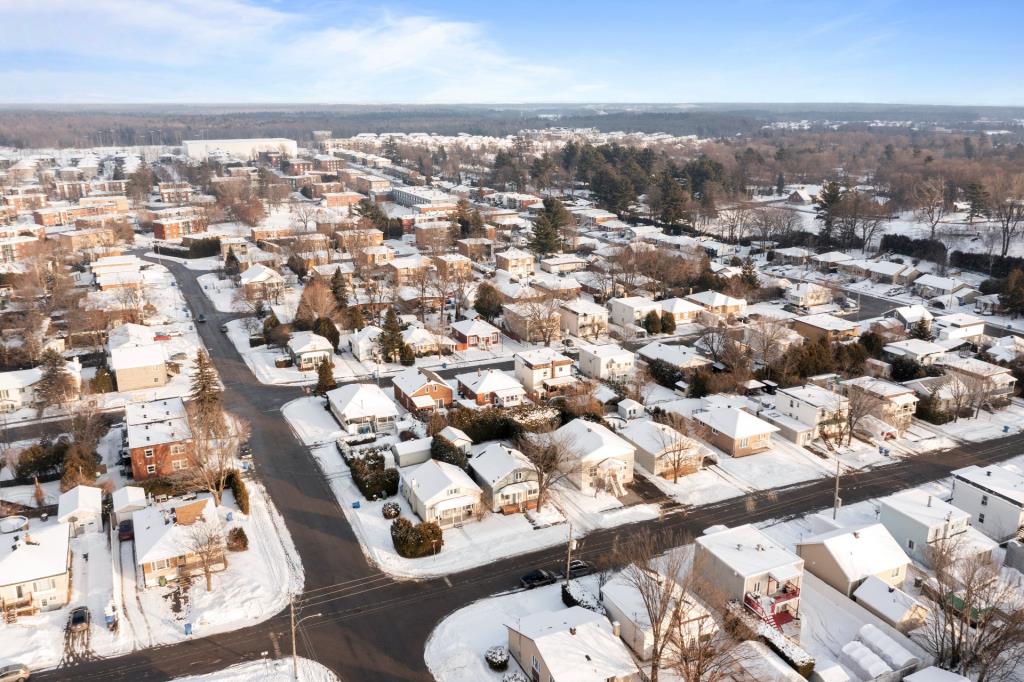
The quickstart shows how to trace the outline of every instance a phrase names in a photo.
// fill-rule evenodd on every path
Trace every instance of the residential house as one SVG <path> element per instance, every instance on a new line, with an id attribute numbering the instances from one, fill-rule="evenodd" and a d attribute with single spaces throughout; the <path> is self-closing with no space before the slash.
<path id="1" fill-rule="evenodd" d="M 554 274 L 561 274 L 573 272 L 586 269 L 588 263 L 586 259 L 573 254 L 559 254 L 547 258 L 541 259 L 540 266 L 543 271 Z"/>
<path id="2" fill-rule="evenodd" d="M 598 680 L 605 682 L 635 682 L 640 679 L 637 666 L 612 625 L 604 616 L 579 606 L 569 608 L 532 614 L 507 624 L 509 653 L 532 680 L 544 682 Z"/>
<path id="3" fill-rule="evenodd" d="M 479 516 L 483 508 L 481 500 L 483 492 L 467 473 L 457 466 L 430 459 L 415 467 L 402 472 L 400 489 L 412 509 L 422 521 L 437 523 L 442 529 L 452 527 L 473 520 Z"/>
<path id="4" fill-rule="evenodd" d="M 775 396 L 775 410 L 788 417 L 811 427 L 810 438 L 805 442 L 791 437 L 797 444 L 802 445 L 823 435 L 830 436 L 842 431 L 848 418 L 849 400 L 844 396 L 814 384 L 807 384 L 802 386 L 778 389 Z M 786 436 L 786 429 L 780 426 Z"/>
<path id="5" fill-rule="evenodd" d="M 509 336 L 517 340 L 535 343 L 546 343 L 559 340 L 561 336 L 561 318 L 559 310 L 545 304 L 504 304 L 502 317 L 503 325 Z"/>
<path id="6" fill-rule="evenodd" d="M 452 426 L 445 426 L 437 435 L 445 439 L 454 446 L 468 456 L 470 453 L 473 442 L 464 431 Z"/>
<path id="7" fill-rule="evenodd" d="M 934 316 L 925 306 L 918 304 L 903 306 L 887 311 L 884 315 L 885 318 L 896 319 L 902 323 L 906 330 L 910 330 L 913 326 L 922 321 L 926 322 L 930 328 Z"/>
<path id="8" fill-rule="evenodd" d="M 125 408 L 125 448 L 131 460 L 133 479 L 141 481 L 154 477 L 166 477 L 181 473 L 192 466 L 194 453 L 193 437 L 184 403 L 181 398 L 176 397 L 140 403 L 129 403 Z"/>
<path id="9" fill-rule="evenodd" d="M 925 623 L 929 613 L 928 608 L 911 595 L 873 575 L 867 577 L 853 593 L 854 600 L 861 606 L 900 632 L 907 634 Z M 914 676 L 908 676 L 905 680 Z"/>
<path id="10" fill-rule="evenodd" d="M 562 446 L 568 449 L 570 455 L 564 465 L 568 470 L 568 479 L 582 492 L 593 495 L 604 490 L 618 497 L 625 495 L 624 486 L 633 480 L 635 447 L 601 424 L 577 418 L 554 431 L 551 436 Z"/>
<path id="11" fill-rule="evenodd" d="M 0 614 L 6 623 L 13 623 L 18 617 L 61 608 L 69 602 L 71 594 L 72 557 L 70 547 L 70 527 L 67 523 L 48 522 L 31 529 L 27 520 L 21 527 L 4 528 L 3 540 L 0 544 Z"/>
<path id="12" fill-rule="evenodd" d="M 482 237 L 468 238 L 456 240 L 456 246 L 458 253 L 470 259 L 475 262 L 490 262 L 494 260 L 494 254 L 493 241 Z"/>
<path id="13" fill-rule="evenodd" d="M 883 353 L 889 361 L 899 358 L 905 358 L 913 361 L 923 366 L 930 366 L 942 361 L 948 351 L 947 347 L 933 342 L 915 338 L 911 338 L 886 344 L 883 348 Z"/>
<path id="14" fill-rule="evenodd" d="M 456 350 L 461 351 L 472 349 L 487 350 L 500 343 L 500 330 L 482 319 L 458 320 L 450 326 L 452 336 L 456 343 Z"/>
<path id="15" fill-rule="evenodd" d="M 976 358 L 951 356 L 946 356 L 940 363 L 946 373 L 956 375 L 971 387 L 976 387 L 983 392 L 985 405 L 989 407 L 1000 407 L 1008 404 L 1014 395 L 1016 380 L 1010 368 L 999 366 Z"/>
<path id="16" fill-rule="evenodd" d="M 168 372 L 165 349 L 156 341 L 152 329 L 140 325 L 126 324 L 111 330 L 108 335 L 107 352 L 107 366 L 114 375 L 118 391 L 126 391 L 163 386 L 168 382 Z"/>
<path id="17" fill-rule="evenodd" d="M 704 309 L 701 305 L 692 301 L 682 298 L 671 298 L 660 301 L 661 310 L 661 314 L 671 316 L 677 325 L 692 323 L 698 321 L 700 314 Z"/>
<path id="18" fill-rule="evenodd" d="M 473 477 L 482 488 L 484 502 L 494 512 L 515 513 L 535 508 L 539 493 L 538 476 L 536 468 L 520 451 L 500 443 L 492 443 L 469 458 L 469 468 Z"/>
<path id="19" fill-rule="evenodd" d="M 440 277 L 468 277 L 472 270 L 472 265 L 473 261 L 468 257 L 458 254 L 442 254 L 433 256 L 433 263 L 437 270 Z"/>
<path id="20" fill-rule="evenodd" d="M 866 274 L 873 282 L 897 285 L 908 285 L 920 276 L 920 272 L 912 266 L 890 261 L 880 261 L 878 262 L 868 262 L 866 266 Z"/>
<path id="21" fill-rule="evenodd" d="M 830 343 L 855 340 L 860 336 L 860 325 L 856 322 L 851 321 L 826 313 L 822 313 L 796 318 L 792 321 L 793 329 L 806 339 L 813 341 L 823 338 Z"/>
<path id="22" fill-rule="evenodd" d="M 512 276 L 518 278 L 524 278 L 534 274 L 534 256 L 530 253 L 516 248 L 512 248 L 500 253 L 495 254 L 495 263 L 497 269 L 506 271 Z"/>
<path id="23" fill-rule="evenodd" d="M 330 341 L 326 338 L 310 331 L 298 331 L 293 333 L 287 344 L 287 349 L 295 367 L 301 371 L 308 371 L 317 370 L 322 362 L 326 362 L 331 366 L 334 350 Z"/>
<path id="24" fill-rule="evenodd" d="M 284 287 L 284 279 L 280 273 L 260 263 L 255 263 L 244 270 L 239 277 L 239 285 L 245 292 L 246 297 L 251 300 L 262 300 L 266 302 L 276 302 L 279 298 Z"/>
<path id="25" fill-rule="evenodd" d="M 132 513 L 136 565 L 141 568 L 142 582 L 145 587 L 153 587 L 169 582 L 204 574 L 203 562 L 194 550 L 192 536 L 197 532 L 198 524 L 205 524 L 204 535 L 211 529 L 219 532 L 221 525 L 212 497 L 207 497 L 191 501 L 172 500 L 164 504 L 149 506 Z M 209 567 L 218 572 L 227 568 L 227 561 L 223 549 L 208 561 Z"/>
<path id="26" fill-rule="evenodd" d="M 1002 466 L 990 465 L 983 467 L 972 465 L 952 471 L 953 481 L 951 503 L 956 507 L 970 514 L 972 525 L 999 544 L 1015 538 L 1020 538 L 1024 529 L 1024 477 Z"/>
<path id="27" fill-rule="evenodd" d="M 963 313 L 955 313 L 936 317 L 933 321 L 933 329 L 937 334 L 938 340 L 958 340 L 977 345 L 982 342 L 985 332 L 985 324 L 983 319 Z"/>
<path id="28" fill-rule="evenodd" d="M 660 316 L 661 304 L 645 297 L 637 296 L 629 297 L 613 298 L 608 300 L 609 316 L 609 322 L 625 330 L 631 330 L 635 327 L 642 327 L 644 319 L 651 312 L 657 312 Z"/>
<path id="29" fill-rule="evenodd" d="M 776 260 L 784 264 L 793 265 L 803 265 L 807 263 L 814 254 L 813 251 L 800 247 L 789 247 L 774 250 Z"/>
<path id="30" fill-rule="evenodd" d="M 380 245 L 357 248 L 355 251 L 355 258 L 357 266 L 366 269 L 371 270 L 383 267 L 395 260 L 395 251 L 388 246 Z"/>
<path id="31" fill-rule="evenodd" d="M 751 414 L 737 407 L 716 407 L 709 409 L 693 412 L 693 418 L 710 428 L 710 434 L 707 439 L 714 446 L 734 457 L 743 457 L 767 450 L 771 447 L 771 434 L 780 430 L 778 427 Z"/>
<path id="32" fill-rule="evenodd" d="M 434 266 L 430 258 L 420 255 L 413 255 L 399 258 L 395 258 L 384 264 L 384 267 L 392 281 L 398 286 L 400 286 L 408 282 L 419 273 L 426 271 Z"/>
<path id="33" fill-rule="evenodd" d="M 959 556 L 975 555 L 988 557 L 998 545 L 970 525 L 971 514 L 919 489 L 909 489 L 881 499 L 880 503 L 879 520 L 907 553 L 916 560 L 930 566 L 935 558 L 933 552 L 942 551 L 946 547 L 954 549 Z"/>
<path id="34" fill-rule="evenodd" d="M 739 600 L 760 619 L 779 627 L 798 615 L 804 564 L 804 560 L 750 524 L 733 528 L 713 527 L 696 539 L 694 552 L 693 569 L 698 594 L 717 603 L 725 599 Z"/>
<path id="35" fill-rule="evenodd" d="M 455 342 L 443 336 L 434 333 L 420 326 L 411 326 L 402 331 L 402 342 L 411 348 L 417 357 L 422 357 L 430 355 L 438 355 L 450 353 L 455 348 Z"/>
<path id="36" fill-rule="evenodd" d="M 577 380 L 572 371 L 573 360 L 549 348 L 540 348 L 532 350 L 519 352 L 514 355 L 515 367 L 515 377 L 531 396 L 542 396 L 556 393 L 565 388 L 576 384 Z"/>
<path id="37" fill-rule="evenodd" d="M 869 415 L 883 422 L 894 430 L 899 435 L 903 434 L 910 425 L 919 399 L 912 388 L 877 377 L 861 376 L 841 382 L 842 388 L 851 401 L 858 400 L 861 393 L 871 396 L 876 404 L 870 407 Z"/>
<path id="38" fill-rule="evenodd" d="M 400 468 L 422 464 L 431 458 L 431 453 L 433 437 L 427 437 L 423 438 L 416 438 L 411 440 L 395 442 L 391 446 L 391 452 L 395 465 Z"/>
<path id="39" fill-rule="evenodd" d="M 374 384 L 357 384 L 346 384 L 330 391 L 326 394 L 330 410 L 342 427 L 343 431 L 350 435 L 376 433 L 395 430 L 398 417 L 398 409 L 395 404 L 380 387 Z"/>
<path id="40" fill-rule="evenodd" d="M 686 296 L 686 299 L 703 307 L 706 312 L 721 317 L 726 317 L 743 314 L 747 304 L 745 300 L 714 291 L 708 290 Z"/>
<path id="41" fill-rule="evenodd" d="M 411 367 L 402 371 L 393 378 L 395 400 L 410 412 L 425 411 L 431 411 L 448 407 L 453 402 L 453 389 L 438 375 L 434 371 L 422 368 Z"/>
<path id="42" fill-rule="evenodd" d="M 829 252 L 812 256 L 811 260 L 817 268 L 823 272 L 835 271 L 841 263 L 851 260 L 851 256 L 843 252 L 835 251 Z"/>
<path id="43" fill-rule="evenodd" d="M 805 569 L 847 597 L 851 597 L 867 578 L 874 577 L 895 588 L 900 587 L 906 578 L 910 560 L 899 544 L 880 522 L 856 528 L 838 528 L 814 535 L 796 543 L 796 553 L 805 561 Z"/>
<path id="44" fill-rule="evenodd" d="M 966 283 L 956 278 L 944 277 L 931 274 L 925 274 L 914 280 L 912 286 L 912 290 L 914 294 L 923 298 L 931 298 L 953 294 L 959 290 L 968 287 Z"/>
<path id="45" fill-rule="evenodd" d="M 609 318 L 608 310 L 603 306 L 581 298 L 576 298 L 559 304 L 559 313 L 561 320 L 561 330 L 565 335 L 585 339 L 595 340 L 607 334 Z"/>
<path id="46" fill-rule="evenodd" d="M 677 476 L 684 476 L 700 470 L 706 458 L 714 458 L 713 454 L 704 447 L 699 442 L 684 435 L 671 426 L 647 419 L 631 421 L 616 433 L 635 447 L 635 464 L 651 474 L 671 479 Z"/>
<path id="47" fill-rule="evenodd" d="M 25 370 L 18 370 L 7 372 L 0 372 L 0 413 L 13 412 L 26 407 L 30 407 L 36 404 L 35 386 L 43 376 L 42 368 L 36 367 Z M 71 393 L 68 397 L 76 397 L 80 392 L 82 365 L 76 357 L 69 361 L 65 361 L 65 370 L 71 379 Z"/>
<path id="48" fill-rule="evenodd" d="M 348 346 L 349 350 L 356 359 L 362 362 L 370 361 L 374 361 L 380 357 L 380 350 L 378 342 L 378 337 L 383 332 L 381 328 L 373 325 L 369 325 L 348 336 Z"/>
<path id="49" fill-rule="evenodd" d="M 72 536 L 76 537 L 85 533 L 94 532 L 99 532 L 103 530 L 103 513 L 102 504 L 103 492 L 99 487 L 79 485 L 59 495 L 58 504 L 57 520 L 70 526 Z"/>
<path id="50" fill-rule="evenodd" d="M 648 363 L 659 360 L 668 364 L 688 374 L 705 367 L 712 365 L 712 361 L 694 350 L 686 346 L 671 344 L 666 344 L 659 341 L 654 341 L 637 350 L 637 357 L 644 362 Z"/>
<path id="51" fill-rule="evenodd" d="M 479 406 L 491 405 L 501 407 L 510 407 L 522 404 L 526 396 L 526 392 L 522 385 L 515 379 L 502 371 L 490 369 L 482 370 L 478 368 L 476 372 L 469 372 L 457 375 L 458 394 Z"/>
<path id="52" fill-rule="evenodd" d="M 635 355 L 630 351 L 626 350 L 615 344 L 592 345 L 586 344 L 579 347 L 579 366 L 581 374 L 594 379 L 605 380 L 622 380 L 633 372 L 635 365 Z"/>
<path id="53" fill-rule="evenodd" d="M 831 303 L 833 298 L 831 290 L 820 285 L 808 282 L 800 282 L 786 290 L 785 295 L 786 300 L 795 305 L 807 308 L 820 305 Z"/>

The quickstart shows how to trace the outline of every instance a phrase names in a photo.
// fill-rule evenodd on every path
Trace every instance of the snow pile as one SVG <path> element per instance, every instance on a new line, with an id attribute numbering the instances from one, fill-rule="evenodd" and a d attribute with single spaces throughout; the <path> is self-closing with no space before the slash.
<path id="1" fill-rule="evenodd" d="M 287 682 L 294 680 L 292 659 L 264 659 L 262 660 L 240 664 L 209 674 L 175 678 L 179 682 L 233 682 L 244 679 L 250 682 Z M 298 658 L 298 679 L 302 682 L 336 682 L 339 678 L 327 668 L 317 662 L 302 658 Z"/>
<path id="2" fill-rule="evenodd" d="M 899 670 L 916 666 L 920 663 L 919 659 L 875 626 L 868 622 L 859 631 L 858 636 L 860 641 L 894 670 Z"/>
<path id="3" fill-rule="evenodd" d="M 869 680 L 893 671 L 882 659 L 862 643 L 854 641 L 843 646 L 840 655 L 840 662 L 856 674 L 860 679 Z"/>
<path id="4" fill-rule="evenodd" d="M 599 599 L 577 580 L 570 580 L 567 584 L 563 586 L 563 590 L 568 600 L 581 607 L 600 614 L 605 615 L 605 610 Z"/>

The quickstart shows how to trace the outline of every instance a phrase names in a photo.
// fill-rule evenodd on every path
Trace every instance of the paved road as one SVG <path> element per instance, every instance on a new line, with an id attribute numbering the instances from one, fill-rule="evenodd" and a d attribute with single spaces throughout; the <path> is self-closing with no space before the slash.
<path id="1" fill-rule="evenodd" d="M 424 645 L 435 624 L 448 613 L 475 600 L 514 586 L 520 574 L 536 566 L 556 567 L 563 549 L 555 548 L 515 557 L 440 579 L 424 581 L 395 581 L 366 563 L 353 532 L 311 456 L 292 435 L 278 408 L 301 393 L 300 389 L 259 385 L 218 326 L 231 316 L 217 313 L 186 268 L 170 264 L 190 305 L 210 321 L 199 329 L 225 384 L 227 408 L 251 421 L 255 464 L 284 520 L 305 566 L 306 586 L 300 601 L 300 615 L 323 613 L 303 626 L 298 653 L 320 661 L 348 681 L 415 681 L 432 679 L 423 662 Z M 241 661 L 289 653 L 288 613 L 284 612 L 245 630 L 76 665 L 73 675 L 76 680 L 156 680 L 217 670 Z M 595 532 L 582 540 L 582 557 L 597 556 L 641 527 L 655 529 L 664 547 L 683 543 L 714 523 L 732 524 L 801 515 L 831 505 L 833 480 L 828 478 L 669 514 L 664 519 Z M 1024 436 L 1015 436 L 907 460 L 843 478 L 843 497 L 848 504 L 946 476 L 951 469 L 970 464 L 1000 461 L 1024 452 Z M 68 669 L 38 673 L 33 679 L 48 680 L 69 679 Z"/>

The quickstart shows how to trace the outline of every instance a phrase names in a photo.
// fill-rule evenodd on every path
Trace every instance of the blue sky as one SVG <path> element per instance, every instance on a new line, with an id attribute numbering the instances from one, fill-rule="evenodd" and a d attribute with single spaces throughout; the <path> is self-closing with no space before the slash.
<path id="1" fill-rule="evenodd" d="M 1008 1 L 888 0 L 789 2 L 781 0 L 535 2 L 531 0 L 460 0 L 384 3 L 312 0 L 0 0 L 0 102 L 316 102 L 321 103 L 448 102 L 885 102 L 1024 105 L 1024 2 Z"/>

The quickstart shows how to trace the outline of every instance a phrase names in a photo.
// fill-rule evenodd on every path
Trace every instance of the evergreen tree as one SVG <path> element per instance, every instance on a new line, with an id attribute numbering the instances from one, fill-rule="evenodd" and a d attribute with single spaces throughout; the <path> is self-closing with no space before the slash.
<path id="1" fill-rule="evenodd" d="M 396 313 L 393 307 L 387 311 L 381 333 L 377 340 L 382 356 L 386 362 L 393 362 L 398 361 L 404 343 L 401 334 L 402 330 Z"/>
<path id="2" fill-rule="evenodd" d="M 363 329 L 366 325 L 363 313 L 362 306 L 356 305 L 348 308 L 348 315 L 349 327 L 357 331 Z"/>
<path id="3" fill-rule="evenodd" d="M 920 319 L 912 325 L 908 333 L 908 338 L 917 339 L 925 341 L 931 341 L 935 338 L 932 332 L 930 323 L 924 319 Z"/>
<path id="4" fill-rule="evenodd" d="M 755 266 L 752 260 L 748 257 L 743 261 L 740 278 L 743 283 L 751 289 L 755 290 L 760 288 L 760 280 Z"/>
<path id="5" fill-rule="evenodd" d="M 673 225 L 683 220 L 686 216 L 689 203 L 689 195 L 679 182 L 667 169 L 659 177 L 654 195 L 657 197 L 658 217 L 661 222 Z"/>
<path id="6" fill-rule="evenodd" d="M 330 361 L 325 359 L 318 365 L 318 378 L 317 383 L 314 389 L 314 394 L 318 396 L 324 396 L 330 391 L 337 387 Z"/>
<path id="7" fill-rule="evenodd" d="M 327 318 L 318 318 L 313 325 L 313 332 L 327 339 L 331 344 L 334 350 L 337 352 L 340 340 L 340 334 L 334 322 Z"/>
<path id="8" fill-rule="evenodd" d="M 348 305 L 348 293 L 346 281 L 341 272 L 340 268 L 337 268 L 332 276 L 330 283 L 331 290 L 339 309 L 345 309 Z"/>
<path id="9" fill-rule="evenodd" d="M 974 219 L 984 217 L 988 214 L 989 194 L 981 183 L 973 182 L 967 185 L 964 190 L 965 198 L 969 206 L 968 211 L 968 222 L 973 223 Z"/>
<path id="10" fill-rule="evenodd" d="M 217 431 L 223 426 L 223 396 L 216 370 L 205 350 L 200 350 L 197 354 L 194 374 L 191 383 L 190 401 L 193 407 L 195 417 L 198 423 L 193 425 L 193 429 L 197 429 L 202 433 L 209 433 Z"/>
<path id="11" fill-rule="evenodd" d="M 68 446 L 64 459 L 63 473 L 60 483 L 60 491 L 65 492 L 79 485 L 94 485 L 96 481 L 97 467 L 95 455 L 82 444 L 74 442 Z"/>
<path id="12" fill-rule="evenodd" d="M 661 313 L 661 328 L 663 333 L 670 334 L 674 333 L 676 329 L 676 322 L 674 316 L 666 311 Z"/>
<path id="13" fill-rule="evenodd" d="M 571 216 L 559 200 L 549 197 L 544 199 L 542 210 L 534 222 L 532 235 L 529 242 L 529 248 L 537 254 L 543 257 L 561 250 L 562 236 L 562 230 L 570 224 Z"/>
<path id="14" fill-rule="evenodd" d="M 227 276 L 232 277 L 238 276 L 240 272 L 240 265 L 238 259 L 233 251 L 233 247 L 230 247 L 225 257 L 224 266 L 224 271 Z"/>
<path id="15" fill-rule="evenodd" d="M 38 413 L 40 417 L 46 408 L 60 403 L 68 397 L 74 390 L 74 383 L 71 375 L 67 372 L 66 363 L 63 357 L 55 351 L 48 349 L 42 353 L 40 367 L 42 374 L 34 389 L 34 394 L 38 404 Z"/>
<path id="16" fill-rule="evenodd" d="M 1015 268 L 1009 274 L 1004 283 L 1002 292 L 999 296 L 1000 304 L 1004 310 L 1015 317 L 1024 313 L 1024 273 L 1020 268 Z"/>
<path id="17" fill-rule="evenodd" d="M 93 393 L 108 393 L 114 391 L 114 385 L 113 376 L 106 366 L 99 366 L 93 378 L 89 383 Z"/>
<path id="18" fill-rule="evenodd" d="M 785 190 L 785 185 L 786 183 L 784 174 L 780 172 L 777 177 L 776 182 L 776 194 L 780 195 L 784 194 Z"/>
<path id="19" fill-rule="evenodd" d="M 382 149 L 384 157 L 390 160 L 393 164 L 400 165 L 402 160 L 395 137 L 390 136 L 384 141 Z"/>
<path id="20" fill-rule="evenodd" d="M 404 366 L 411 366 L 415 364 L 416 358 L 415 353 L 410 345 L 403 343 L 399 354 L 399 361 Z"/>
<path id="21" fill-rule="evenodd" d="M 643 325 L 648 334 L 660 334 L 662 331 L 661 318 L 658 312 L 652 309 L 646 316 L 644 320 Z"/>
<path id="22" fill-rule="evenodd" d="M 432 440 L 430 450 L 431 458 L 437 461 L 448 463 L 463 469 L 468 469 L 468 460 L 466 454 L 443 436 L 435 435 Z"/>
<path id="23" fill-rule="evenodd" d="M 828 181 L 822 189 L 815 202 L 816 220 L 821 221 L 821 227 L 819 231 L 819 243 L 824 246 L 832 245 L 834 228 L 839 206 L 843 198 L 843 191 L 840 185 L 834 181 Z"/>
<path id="24" fill-rule="evenodd" d="M 474 305 L 475 311 L 488 320 L 492 320 L 498 316 L 502 310 L 502 306 L 500 298 L 496 289 L 490 284 L 486 282 L 482 282 L 477 289 Z"/>

